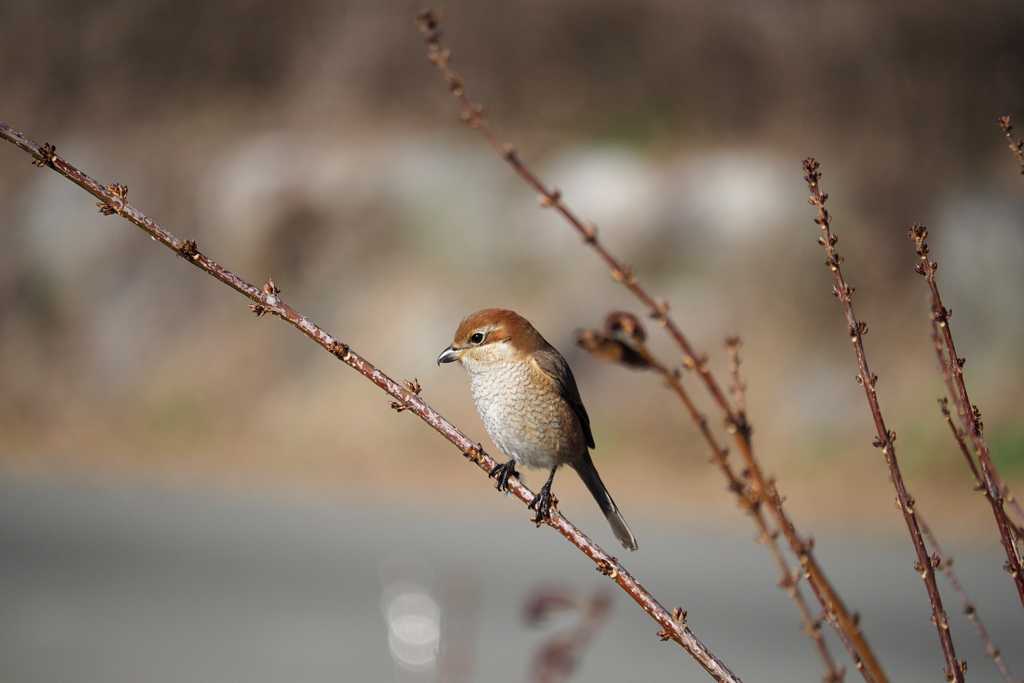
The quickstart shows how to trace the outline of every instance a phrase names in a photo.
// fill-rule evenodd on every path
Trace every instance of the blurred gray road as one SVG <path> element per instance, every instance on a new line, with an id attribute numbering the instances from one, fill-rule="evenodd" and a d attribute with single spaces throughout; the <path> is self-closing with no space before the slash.
<path id="1" fill-rule="evenodd" d="M 568 617 L 539 632 L 523 625 L 521 604 L 533 588 L 562 583 L 590 590 L 607 584 L 589 562 L 548 529 L 534 529 L 518 502 L 477 517 L 468 511 L 380 509 L 234 497 L 159 488 L 113 489 L 93 485 L 0 479 L 0 679 L 5 683 L 264 682 L 432 680 L 431 674 L 409 674 L 393 663 L 382 606 L 384 582 L 403 572 L 432 586 L 445 618 L 457 606 L 471 635 L 459 643 L 473 652 L 473 681 L 526 681 L 533 652 L 546 635 L 573 623 Z M 695 533 L 630 517 L 642 549 L 626 559 L 627 566 L 667 607 L 684 606 L 694 633 L 745 681 L 820 681 L 821 669 L 788 601 L 774 585 L 776 577 L 764 550 L 750 541 L 751 532 Z M 818 539 L 818 554 L 849 604 L 863 613 L 863 626 L 893 681 L 940 681 L 942 663 L 920 580 L 912 570 L 909 544 L 870 542 L 864 551 L 845 539 Z M 610 619 L 586 657 L 576 680 L 712 680 L 675 644 L 658 642 L 656 625 L 617 589 Z M 979 550 L 948 548 L 958 556 L 956 566 L 1016 676 L 1024 676 L 1024 615 L 992 541 Z M 959 655 L 969 661 L 968 681 L 999 681 L 951 594 L 946 598 Z M 614 543 L 600 518 L 577 518 L 602 543 Z"/>

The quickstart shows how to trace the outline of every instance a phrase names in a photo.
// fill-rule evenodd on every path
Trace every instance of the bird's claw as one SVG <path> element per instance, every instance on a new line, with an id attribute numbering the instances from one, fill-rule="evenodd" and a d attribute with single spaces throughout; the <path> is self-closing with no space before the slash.
<path id="1" fill-rule="evenodd" d="M 532 501 L 528 504 L 528 509 L 534 510 L 537 514 L 531 519 L 538 527 L 543 523 L 549 520 L 552 508 L 557 505 L 557 498 L 551 494 L 549 486 L 545 485 L 534 497 Z"/>
<path id="2" fill-rule="evenodd" d="M 493 478 L 496 480 L 495 484 L 495 488 L 500 491 L 508 491 L 508 482 L 511 477 L 519 478 L 519 474 L 515 468 L 515 460 L 510 460 L 502 464 L 496 465 L 489 473 L 489 478 Z"/>

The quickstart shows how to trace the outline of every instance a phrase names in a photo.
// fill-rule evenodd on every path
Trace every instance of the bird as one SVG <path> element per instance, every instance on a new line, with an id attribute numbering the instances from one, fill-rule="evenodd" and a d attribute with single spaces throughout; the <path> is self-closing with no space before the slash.
<path id="1" fill-rule="evenodd" d="M 459 362 L 468 372 L 474 402 L 487 432 L 497 447 L 510 459 L 489 471 L 499 490 L 507 490 L 509 478 L 518 476 L 516 464 L 549 470 L 547 481 L 528 506 L 537 513 L 534 520 L 538 525 L 549 517 L 552 504 L 551 486 L 556 470 L 566 464 L 576 471 L 596 500 L 620 543 L 628 550 L 637 550 L 637 542 L 596 470 L 590 452 L 595 445 L 589 419 L 572 372 L 564 358 L 525 318 L 508 309 L 490 308 L 475 312 L 462 320 L 455 333 L 452 344 L 439 355 L 437 364 Z"/>

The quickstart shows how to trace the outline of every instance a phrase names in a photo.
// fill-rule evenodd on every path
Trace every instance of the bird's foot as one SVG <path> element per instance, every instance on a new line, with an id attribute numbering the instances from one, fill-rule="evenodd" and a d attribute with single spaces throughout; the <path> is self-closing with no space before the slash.
<path id="1" fill-rule="evenodd" d="M 489 478 L 493 478 L 496 480 L 495 484 L 495 488 L 500 491 L 508 491 L 508 480 L 512 477 L 519 478 L 519 474 L 515 468 L 515 460 L 510 460 L 502 464 L 496 465 L 489 473 Z"/>
<path id="2" fill-rule="evenodd" d="M 557 499 L 550 491 L 550 481 L 543 486 L 528 505 L 528 509 L 534 510 L 537 514 L 531 519 L 538 527 L 543 523 L 550 519 L 551 510 L 557 506 Z"/>

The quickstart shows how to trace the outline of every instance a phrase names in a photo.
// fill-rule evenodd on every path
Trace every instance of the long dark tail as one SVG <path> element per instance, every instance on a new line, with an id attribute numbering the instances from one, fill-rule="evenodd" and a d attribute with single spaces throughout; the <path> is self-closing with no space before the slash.
<path id="1" fill-rule="evenodd" d="M 575 469 L 594 497 L 608 521 L 616 537 L 625 548 L 631 551 L 637 550 L 638 546 L 636 540 L 601 479 L 592 461 L 588 450 L 580 462 L 572 463 L 572 467 Z"/>

